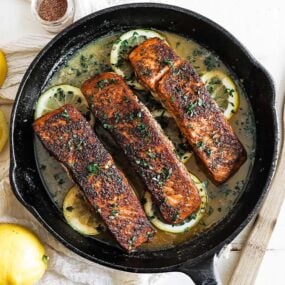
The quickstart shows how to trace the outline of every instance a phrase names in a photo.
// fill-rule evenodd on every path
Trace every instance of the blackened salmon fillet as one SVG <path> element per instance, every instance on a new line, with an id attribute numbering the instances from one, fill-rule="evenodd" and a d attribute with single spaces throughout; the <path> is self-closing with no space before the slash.
<path id="1" fill-rule="evenodd" d="M 170 69 L 173 64 L 180 61 L 179 57 L 172 48 L 165 43 L 165 41 L 158 38 L 152 38 L 145 41 L 137 47 L 136 47 L 134 51 L 129 54 L 129 58 L 131 63 L 140 82 L 145 86 L 154 92 L 156 89 L 156 84 L 166 72 Z"/>
<path id="2" fill-rule="evenodd" d="M 223 183 L 234 173 L 235 173 L 246 159 L 246 153 L 244 148 L 228 122 L 224 117 L 218 106 L 205 87 L 198 74 L 188 61 L 172 56 L 173 60 L 169 63 L 168 68 L 162 68 L 160 73 L 156 66 L 161 60 L 161 51 L 167 49 L 171 49 L 163 40 L 156 38 L 147 40 L 137 47 L 130 53 L 129 58 L 137 76 L 141 83 L 150 90 L 154 91 L 153 95 L 162 102 L 162 103 L 174 118 L 181 131 L 216 183 Z M 154 78 L 144 76 L 144 69 L 147 69 L 149 74 L 156 74 Z"/>
<path id="3" fill-rule="evenodd" d="M 115 165 L 111 156 L 106 150 L 95 134 L 90 125 L 77 109 L 70 105 L 66 105 L 36 120 L 33 125 L 34 131 L 48 151 L 67 168 L 74 181 L 78 184 L 86 199 L 95 210 L 99 213 L 109 230 L 121 246 L 121 247 L 130 252 L 143 243 L 151 239 L 155 232 L 146 216 L 136 195 L 124 175 Z"/>
<path id="4" fill-rule="evenodd" d="M 84 82 L 81 89 L 88 101 L 95 116 L 110 133 L 121 148 L 131 164 L 133 168 L 142 178 L 149 191 L 152 195 L 164 219 L 170 223 L 179 223 L 192 214 L 199 208 L 200 202 L 200 197 L 198 191 L 189 174 L 186 168 L 180 161 L 174 152 L 174 146 L 164 134 L 161 128 L 146 107 L 139 101 L 120 76 L 114 73 L 104 73 Z"/>

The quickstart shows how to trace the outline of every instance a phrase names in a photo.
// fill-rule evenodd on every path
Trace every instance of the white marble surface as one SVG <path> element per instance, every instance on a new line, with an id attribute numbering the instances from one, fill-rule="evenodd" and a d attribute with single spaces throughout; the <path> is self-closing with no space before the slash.
<path id="1" fill-rule="evenodd" d="M 237 37 L 249 50 L 268 70 L 271 74 L 275 82 L 277 95 L 276 100 L 276 106 L 279 116 L 281 120 L 281 108 L 285 91 L 285 4 L 284 0 L 274 0 L 270 1 L 260 0 L 244 1 L 246 0 L 216 0 L 218 1 L 206 0 L 202 1 L 198 0 L 169 0 L 162 2 L 187 8 L 202 14 L 217 22 Z M 29 1 L 25 0 L 0 0 L 0 41 L 1 43 L 19 38 L 24 35 L 34 33 L 43 33 L 41 27 L 33 20 L 30 12 Z M 280 285 L 285 284 L 284 274 L 285 246 L 285 207 L 283 203 L 283 207 L 279 217 L 272 237 L 255 283 L 257 285 L 265 285 L 269 284 Z M 223 253 L 218 262 L 218 269 L 220 273 L 223 284 L 227 284 L 233 270 L 238 259 L 242 245 L 246 236 L 245 232 L 237 238 L 232 245 L 232 250 Z M 181 285 L 191 284 L 187 276 L 183 274 L 173 273 L 159 280 L 155 285 L 170 285 L 175 283 Z M 141 1 L 131 1 L 133 2 L 143 2 Z"/>

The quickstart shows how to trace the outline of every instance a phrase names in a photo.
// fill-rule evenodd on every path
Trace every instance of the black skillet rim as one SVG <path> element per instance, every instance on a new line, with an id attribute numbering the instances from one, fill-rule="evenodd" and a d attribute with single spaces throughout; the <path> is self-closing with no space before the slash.
<path id="1" fill-rule="evenodd" d="M 10 133 L 14 134 L 14 124 L 16 112 L 21 94 L 24 86 L 29 77 L 30 74 L 49 48 L 54 45 L 56 41 L 75 27 L 82 25 L 91 18 L 107 13 L 116 11 L 121 9 L 136 8 L 159 8 L 173 10 L 176 12 L 183 13 L 202 21 L 216 29 L 236 45 L 237 45 L 242 52 L 252 64 L 262 72 L 268 80 L 270 89 L 272 90 L 272 101 L 270 105 L 270 110 L 272 114 L 274 131 L 275 136 L 274 141 L 273 159 L 271 167 L 268 173 L 268 176 L 262 192 L 255 205 L 244 220 L 227 238 L 223 240 L 206 252 L 195 258 L 190 260 L 192 265 L 208 257 L 212 256 L 225 245 L 231 242 L 234 238 L 246 225 L 251 220 L 258 210 L 267 193 L 275 172 L 278 156 L 278 125 L 274 106 L 275 102 L 275 91 L 273 81 L 268 73 L 254 58 L 240 42 L 231 34 L 219 25 L 205 17 L 195 12 L 175 6 L 155 3 L 137 3 L 135 4 L 126 4 L 113 7 L 98 11 L 83 18 L 73 24 L 50 41 L 37 56 L 32 63 L 25 74 L 20 85 L 15 102 L 11 118 L 11 126 Z M 93 256 L 93 257 L 75 247 L 69 243 L 45 222 L 37 211 L 23 199 L 17 189 L 17 185 L 15 175 L 15 171 L 17 167 L 15 163 L 15 155 L 13 147 L 15 143 L 13 135 L 11 138 L 11 154 L 10 177 L 12 188 L 18 200 L 36 217 L 38 221 L 62 243 L 69 249 L 83 257 L 100 264 L 117 269 L 133 272 L 149 273 L 150 272 L 160 272 L 173 271 L 180 265 L 186 262 L 185 260 L 170 266 L 150 268 L 144 268 L 132 266 L 126 266 L 104 261 Z"/>

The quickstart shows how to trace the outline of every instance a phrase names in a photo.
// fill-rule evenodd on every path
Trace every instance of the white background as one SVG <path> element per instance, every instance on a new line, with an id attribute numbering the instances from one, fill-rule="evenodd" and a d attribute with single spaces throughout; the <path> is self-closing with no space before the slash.
<path id="1" fill-rule="evenodd" d="M 285 1 L 279 0 L 268 1 L 232 0 L 203 0 L 205 1 L 197 0 L 178 0 L 160 1 L 166 3 L 184 7 L 202 14 L 217 22 L 239 39 L 249 50 L 268 70 L 274 78 L 277 94 L 276 104 L 279 115 L 279 119 L 281 119 L 281 105 L 285 91 Z M 30 3 L 26 0 L 0 0 L 0 43 L 2 43 L 19 38 L 25 35 L 33 33 L 39 34 L 44 32 L 40 26 L 33 19 L 30 12 Z M 272 284 L 277 285 L 281 285 L 285 284 L 284 271 L 285 249 L 285 211 L 284 206 L 282 212 L 278 220 L 277 225 L 262 264 L 257 280 L 255 284 L 262 285 Z M 225 284 L 230 276 L 239 255 L 239 251 L 231 251 L 227 257 L 225 253 L 220 259 L 218 268 L 220 272 L 221 277 Z M 184 274 L 173 274 L 161 280 L 156 284 L 189 284 L 189 280 Z M 244 238 L 239 238 L 235 244 L 242 244 Z"/>

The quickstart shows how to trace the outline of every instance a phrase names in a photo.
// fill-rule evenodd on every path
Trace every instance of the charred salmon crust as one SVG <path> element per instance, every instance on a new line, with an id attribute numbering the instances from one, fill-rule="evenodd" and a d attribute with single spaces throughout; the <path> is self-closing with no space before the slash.
<path id="1" fill-rule="evenodd" d="M 162 130 L 145 106 L 139 102 L 137 98 L 125 83 L 122 78 L 114 73 L 104 73 L 94 78 L 86 81 L 81 88 L 88 101 L 95 116 L 112 135 L 114 139 L 123 151 L 134 169 L 143 180 L 147 188 L 152 195 L 164 219 L 170 223 L 179 223 L 192 214 L 198 209 L 201 201 L 198 191 L 189 174 L 186 168 L 179 160 L 174 151 L 174 146 L 164 134 Z"/>
<path id="2" fill-rule="evenodd" d="M 246 159 L 246 152 L 230 125 L 225 118 L 217 105 L 205 87 L 195 69 L 186 61 L 178 57 L 175 53 L 164 41 L 155 38 L 147 40 L 137 47 L 130 53 L 129 58 L 132 65 L 138 78 L 162 103 L 175 119 L 180 129 L 206 168 L 210 175 L 216 183 L 224 183 L 231 175 L 235 173 Z M 167 68 L 163 67 L 158 64 L 162 59 L 165 54 L 166 49 L 172 56 L 173 60 L 171 65 Z M 148 78 L 143 74 L 143 70 L 148 70 Z"/>
<path id="3" fill-rule="evenodd" d="M 139 80 L 143 85 L 147 87 L 153 91 L 156 89 L 156 84 L 163 75 L 174 65 L 180 61 L 180 58 L 178 57 L 170 46 L 168 46 L 164 40 L 157 38 L 152 38 L 145 41 L 134 49 L 135 50 L 129 54 L 129 59 Z"/>
<path id="4" fill-rule="evenodd" d="M 224 117 L 217 104 L 212 98 L 201 81 L 197 73 L 187 61 L 182 61 L 178 66 L 168 71 L 163 78 L 159 81 L 157 91 L 157 96 L 163 101 L 165 106 L 174 117 L 180 129 L 191 145 L 194 151 L 201 160 L 215 181 L 219 183 L 225 182 L 241 165 L 246 160 L 246 153 L 242 145 L 238 139 L 229 123 Z"/>
<path id="5" fill-rule="evenodd" d="M 36 120 L 33 125 L 34 131 L 48 151 L 59 161 L 66 167 L 74 180 L 78 184 L 86 199 L 95 210 L 99 213 L 109 230 L 121 246 L 121 247 L 130 252 L 143 243 L 151 239 L 155 232 L 145 214 L 136 195 L 123 174 L 115 165 L 111 156 L 106 150 L 101 143 L 86 120 L 77 109 L 70 105 L 66 105 Z"/>

